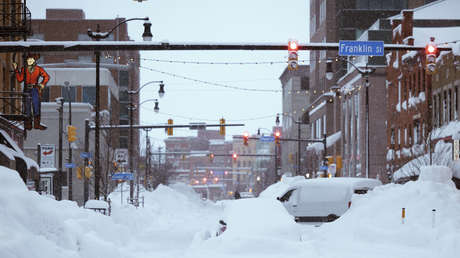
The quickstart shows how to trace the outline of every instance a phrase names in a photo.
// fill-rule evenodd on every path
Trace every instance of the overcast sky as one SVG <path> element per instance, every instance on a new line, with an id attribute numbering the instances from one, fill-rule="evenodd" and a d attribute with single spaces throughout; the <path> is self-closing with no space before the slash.
<path id="1" fill-rule="evenodd" d="M 145 60 L 150 59 L 213 62 L 258 62 L 262 61 L 277 62 L 287 60 L 287 51 L 174 51 L 165 52 L 141 51 L 141 66 L 163 72 L 155 72 L 141 67 L 141 85 L 152 80 L 163 80 L 165 84 L 166 96 L 160 100 L 160 114 L 153 113 L 153 102 L 147 102 L 141 106 L 141 124 L 166 123 L 168 118 L 172 118 L 176 124 L 195 122 L 218 123 L 219 118 L 224 117 L 228 123 L 245 123 L 245 127 L 227 128 L 227 139 L 231 139 L 231 135 L 240 134 L 245 131 L 256 133 L 258 128 L 271 128 L 274 124 L 276 113 L 281 112 L 281 93 L 240 91 L 213 86 L 180 78 L 180 76 L 242 88 L 281 90 L 279 78 L 287 64 L 241 65 L 174 64 Z M 230 1 L 208 0 L 150 0 L 140 3 L 130 0 L 28 0 L 27 5 L 31 12 L 33 19 L 45 19 L 45 8 L 74 8 L 83 9 L 87 19 L 111 19 L 118 17 L 132 18 L 148 16 L 152 23 L 153 41 L 167 40 L 171 42 L 213 42 L 220 43 L 243 42 L 249 43 L 266 42 L 286 43 L 290 39 L 296 39 L 300 42 L 308 42 L 309 34 L 309 0 L 236 0 Z M 143 30 L 142 21 L 133 21 L 128 23 L 129 36 L 133 39 L 140 42 Z M 158 85 L 148 85 L 141 92 L 141 101 L 157 97 Z M 149 132 L 155 145 L 161 145 L 163 139 L 167 137 L 163 130 Z M 185 129 L 175 129 L 174 136 L 196 135 L 196 131 Z M 308 59 L 308 53 L 301 52 L 298 59 Z M 174 77 L 165 73 L 179 75 Z"/>

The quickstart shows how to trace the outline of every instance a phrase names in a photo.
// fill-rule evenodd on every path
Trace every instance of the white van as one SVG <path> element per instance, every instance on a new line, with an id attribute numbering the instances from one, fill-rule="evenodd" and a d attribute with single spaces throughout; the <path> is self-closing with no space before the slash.
<path id="1" fill-rule="evenodd" d="M 363 194 L 377 186 L 381 185 L 380 181 L 375 179 L 361 178 L 351 178 L 339 177 L 337 178 L 321 178 L 306 180 L 298 182 L 291 186 L 277 199 L 282 202 L 289 213 L 294 217 L 296 222 L 332 222 L 346 212 L 351 205 L 351 198 L 353 194 Z"/>

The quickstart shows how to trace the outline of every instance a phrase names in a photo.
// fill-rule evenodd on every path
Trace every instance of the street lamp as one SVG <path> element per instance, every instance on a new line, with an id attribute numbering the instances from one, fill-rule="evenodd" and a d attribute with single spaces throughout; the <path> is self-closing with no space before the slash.
<path id="1" fill-rule="evenodd" d="M 295 120 L 293 116 L 283 113 L 283 117 L 284 116 L 290 117 L 293 121 L 294 123 L 298 125 L 298 132 L 297 139 L 300 140 L 296 143 L 298 143 L 297 157 L 296 166 L 297 166 L 296 171 L 296 175 L 300 175 L 300 168 L 301 150 L 301 140 L 300 142 L 301 136 L 301 124 L 305 124 L 303 122 L 299 120 Z M 278 124 L 279 122 L 279 114 L 277 114 L 276 120 Z"/>
<path id="2" fill-rule="evenodd" d="M 370 158 L 369 149 L 369 114 L 369 88 L 370 84 L 369 79 L 369 75 L 375 72 L 377 70 L 374 68 L 369 68 L 367 64 L 366 65 L 365 69 L 363 70 L 358 67 L 353 63 L 345 59 L 344 59 L 348 64 L 352 65 L 361 76 L 365 78 L 365 96 L 366 118 L 366 176 L 368 179 L 369 175 L 369 162 Z M 333 76 L 332 65 L 332 60 L 328 60 L 327 62 L 326 73 L 328 79 L 331 78 L 332 80 L 332 76 L 328 76 L 328 74 L 332 74 Z"/>
<path id="3" fill-rule="evenodd" d="M 100 147 L 100 120 L 99 116 L 100 110 L 100 51 L 95 51 L 96 73 L 96 93 L 95 114 L 96 112 L 95 121 L 95 169 L 95 199 L 99 199 L 100 191 L 99 193 L 100 170 L 100 163 L 99 159 Z M 117 28 L 121 25 L 129 21 L 137 20 L 141 20 L 148 21 L 144 23 L 144 30 L 143 37 L 144 41 L 149 41 L 152 39 L 152 35 L 150 31 L 151 24 L 148 17 L 143 18 L 134 18 L 125 20 L 116 25 L 113 29 L 108 32 L 101 32 L 99 24 L 98 23 L 96 32 L 94 32 L 89 28 L 87 33 L 89 37 L 97 41 L 107 38 Z"/>

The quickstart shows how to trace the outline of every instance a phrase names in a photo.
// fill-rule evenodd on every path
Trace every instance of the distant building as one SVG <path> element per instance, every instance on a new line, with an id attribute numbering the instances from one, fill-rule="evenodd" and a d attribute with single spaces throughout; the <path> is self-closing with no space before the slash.
<path id="1" fill-rule="evenodd" d="M 309 138 L 309 127 L 308 125 L 309 121 L 308 116 L 304 117 L 304 112 L 310 101 L 309 96 L 310 92 L 309 81 L 309 77 L 310 73 L 308 65 L 299 65 L 299 69 L 295 71 L 291 71 L 286 67 L 279 79 L 282 84 L 282 138 L 295 139 L 305 139 Z M 283 150 L 281 160 L 281 169 L 282 173 L 289 173 L 293 175 L 297 174 L 301 175 L 306 173 L 306 168 L 302 166 L 297 168 L 298 163 L 300 165 L 304 159 L 306 143 L 305 142 L 283 141 L 281 144 Z"/>

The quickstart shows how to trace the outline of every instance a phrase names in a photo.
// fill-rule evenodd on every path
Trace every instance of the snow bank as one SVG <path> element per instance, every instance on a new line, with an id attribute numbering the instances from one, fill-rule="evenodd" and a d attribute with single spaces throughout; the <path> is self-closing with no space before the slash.
<path id="1" fill-rule="evenodd" d="M 113 223 L 109 217 L 87 210 L 78 207 L 75 202 L 65 201 L 58 202 L 52 199 L 39 195 L 35 192 L 27 190 L 17 172 L 4 167 L 0 167 L 0 204 L 1 208 L 0 217 L 0 257 L 5 258 L 32 257 L 36 258 L 85 257 L 126 257 L 126 253 L 120 248 L 125 243 L 129 242 L 129 232 L 126 227 Z"/>
<path id="2" fill-rule="evenodd" d="M 324 225 L 316 229 L 306 229 L 301 238 L 321 250 L 328 249 L 326 257 L 404 257 L 423 258 L 436 257 L 451 258 L 458 257 L 458 243 L 460 239 L 460 197 L 460 193 L 449 181 L 431 175 L 448 173 L 446 167 L 427 167 L 422 170 L 421 180 L 400 185 L 391 184 L 378 187 L 365 195 L 354 195 L 351 209 L 335 222 Z M 402 208 L 406 209 L 406 219 L 403 225 L 401 219 Z M 432 225 L 432 209 L 436 209 L 436 215 L 434 227 Z"/>

